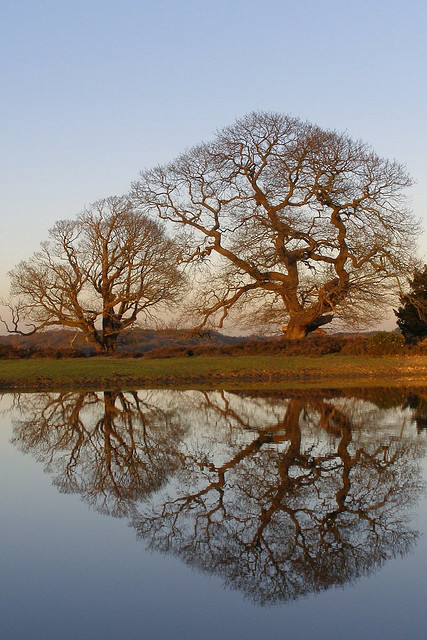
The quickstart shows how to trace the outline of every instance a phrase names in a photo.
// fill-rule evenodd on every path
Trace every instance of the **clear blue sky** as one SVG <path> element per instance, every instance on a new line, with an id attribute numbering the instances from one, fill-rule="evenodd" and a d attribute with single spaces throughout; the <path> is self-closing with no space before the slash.
<path id="1" fill-rule="evenodd" d="M 417 183 L 411 190 L 414 209 L 427 229 L 427 81 L 427 3 L 422 0 L 361 0 L 357 2 L 301 0 L 227 1 L 155 0 L 2 0 L 0 34 L 1 101 L 0 298 L 8 293 L 7 271 L 36 250 L 55 220 L 72 217 L 86 205 L 102 197 L 126 192 L 140 170 L 172 159 L 185 148 L 212 137 L 216 129 L 253 110 L 281 111 L 369 142 L 378 154 L 404 162 Z M 420 239 L 422 257 L 427 255 L 426 235 Z"/>

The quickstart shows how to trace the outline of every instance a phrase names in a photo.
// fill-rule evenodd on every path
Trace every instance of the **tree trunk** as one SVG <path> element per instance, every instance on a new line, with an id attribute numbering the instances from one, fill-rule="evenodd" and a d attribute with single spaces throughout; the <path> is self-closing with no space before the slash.
<path id="1" fill-rule="evenodd" d="M 314 319 L 301 314 L 299 317 L 291 317 L 287 326 L 283 330 L 287 340 L 296 340 L 304 338 L 311 332 L 315 331 L 319 327 L 332 321 L 334 315 L 329 314 L 318 317 Z"/>
<path id="2" fill-rule="evenodd" d="M 290 321 L 288 325 L 284 328 L 285 338 L 288 340 L 296 340 L 301 339 L 306 337 L 307 333 L 307 324 L 298 323 Z"/>
<path id="3" fill-rule="evenodd" d="M 108 334 L 103 336 L 103 341 L 102 352 L 107 353 L 113 353 L 116 351 L 118 334 Z"/>
<path id="4" fill-rule="evenodd" d="M 120 332 L 120 325 L 111 314 L 107 314 L 109 315 L 104 315 L 102 323 L 102 351 L 108 353 L 114 353 L 116 350 L 118 336 Z"/>

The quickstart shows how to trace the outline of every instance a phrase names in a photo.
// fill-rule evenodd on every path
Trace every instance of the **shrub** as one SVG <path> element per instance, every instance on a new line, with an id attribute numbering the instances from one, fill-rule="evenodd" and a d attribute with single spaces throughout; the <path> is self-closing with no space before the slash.
<path id="1" fill-rule="evenodd" d="M 366 353 L 370 355 L 392 355 L 400 353 L 404 350 L 405 342 L 404 337 L 399 333 L 380 331 L 367 339 L 365 345 Z"/>

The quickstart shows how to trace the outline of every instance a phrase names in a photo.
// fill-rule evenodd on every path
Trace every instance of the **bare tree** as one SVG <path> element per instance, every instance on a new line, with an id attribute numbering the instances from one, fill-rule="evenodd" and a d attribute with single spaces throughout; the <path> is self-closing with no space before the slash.
<path id="1" fill-rule="evenodd" d="M 162 226 L 134 209 L 126 198 L 112 197 L 93 204 L 75 219 L 58 221 L 49 232 L 49 240 L 41 244 L 41 249 L 29 260 L 20 262 L 10 273 L 12 301 L 7 304 L 12 321 L 3 321 L 9 333 L 28 334 L 53 326 L 63 326 L 82 331 L 88 341 L 100 352 L 115 351 L 118 336 L 125 329 L 132 326 L 141 314 L 150 314 L 153 309 L 163 309 L 178 300 L 183 290 L 185 279 L 177 267 L 178 245 L 166 236 Z"/>
<path id="2" fill-rule="evenodd" d="M 403 165 L 380 158 L 364 143 L 284 115 L 267 113 L 253 113 L 219 132 L 213 142 L 194 147 L 170 164 L 141 173 L 140 179 L 133 184 L 133 200 L 144 209 L 155 209 L 160 217 L 190 231 L 185 258 L 193 264 L 206 264 L 216 255 L 214 278 L 210 269 L 203 287 L 203 296 L 198 295 L 201 327 L 212 321 L 221 327 L 231 308 L 250 309 L 251 318 L 256 310 L 262 322 L 287 323 L 286 336 L 290 339 L 299 338 L 336 318 L 359 319 L 368 311 L 370 316 L 390 303 L 390 293 L 398 278 L 411 270 L 417 224 L 405 205 L 403 190 L 412 183 Z"/>

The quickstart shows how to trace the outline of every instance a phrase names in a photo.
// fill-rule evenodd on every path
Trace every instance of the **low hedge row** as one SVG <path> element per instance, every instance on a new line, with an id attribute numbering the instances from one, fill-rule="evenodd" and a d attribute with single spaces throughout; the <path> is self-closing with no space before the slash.
<path id="1" fill-rule="evenodd" d="M 406 345 L 402 334 L 382 331 L 374 334 L 334 335 L 313 334 L 304 339 L 292 341 L 286 341 L 283 337 L 263 340 L 245 340 L 229 345 L 181 345 L 156 348 L 144 353 L 136 350 L 119 350 L 113 356 L 117 358 L 143 358 L 147 359 L 160 358 L 230 355 L 272 355 L 295 356 L 303 355 L 318 356 L 339 353 L 350 355 L 365 355 L 375 356 L 405 354 L 427 353 L 427 341 L 414 345 Z M 75 348 L 20 348 L 10 345 L 0 345 L 0 358 L 7 359 L 36 358 L 67 358 L 88 357 L 88 353 Z"/>

